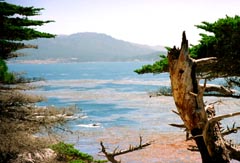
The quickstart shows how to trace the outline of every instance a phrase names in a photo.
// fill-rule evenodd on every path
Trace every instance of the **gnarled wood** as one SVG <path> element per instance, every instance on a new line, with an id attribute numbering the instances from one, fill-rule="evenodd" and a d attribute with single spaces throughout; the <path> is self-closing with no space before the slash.
<path id="1" fill-rule="evenodd" d="M 206 113 L 204 109 L 204 103 L 199 88 L 194 71 L 196 66 L 195 62 L 189 57 L 188 48 L 188 42 L 186 39 L 185 33 L 183 33 L 183 37 L 181 51 L 175 48 L 170 51 L 168 55 L 170 76 L 171 80 L 171 84 L 174 100 L 181 117 L 184 123 L 189 130 L 197 129 L 203 129 L 207 121 L 207 117 Z"/>
<path id="2" fill-rule="evenodd" d="M 104 153 L 105 156 L 108 160 L 109 161 L 112 163 L 120 163 L 121 161 L 116 160 L 115 157 L 117 156 L 126 154 L 132 152 L 143 149 L 144 148 L 152 144 L 150 143 L 152 142 L 149 142 L 142 144 L 142 138 L 140 135 L 140 138 L 139 145 L 135 146 L 130 145 L 128 149 L 124 150 L 118 150 L 118 147 L 112 152 L 111 153 L 106 151 L 106 147 L 104 146 L 102 141 L 100 142 L 101 148 L 101 152 Z"/>
<path id="3" fill-rule="evenodd" d="M 205 90 L 205 86 L 201 87 L 198 82 L 196 75 L 196 67 L 199 65 L 205 65 L 208 63 L 212 63 L 216 58 L 212 58 L 197 60 L 191 59 L 189 55 L 188 46 L 188 42 L 184 31 L 183 34 L 181 49 L 177 49 L 174 47 L 168 54 L 169 70 L 174 101 L 183 122 L 186 127 L 191 133 L 195 140 L 202 157 L 203 163 L 226 163 L 230 162 L 230 158 L 223 139 L 221 135 L 220 128 L 217 123 L 212 124 L 208 122 L 208 115 L 205 109 L 205 105 L 203 101 L 203 93 Z"/>
<path id="4" fill-rule="evenodd" d="M 208 84 L 205 89 L 205 92 L 217 92 L 221 94 L 228 95 L 232 95 L 236 92 L 235 91 L 227 88 L 223 86 L 218 85 Z"/>

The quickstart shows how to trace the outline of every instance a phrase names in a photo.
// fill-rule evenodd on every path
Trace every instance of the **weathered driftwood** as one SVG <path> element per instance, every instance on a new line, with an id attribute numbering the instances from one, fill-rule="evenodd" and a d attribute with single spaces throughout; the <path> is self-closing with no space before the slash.
<path id="1" fill-rule="evenodd" d="M 238 131 L 239 129 L 240 131 L 240 127 L 236 127 L 235 124 L 237 123 L 233 123 L 233 126 L 231 128 L 227 127 L 227 129 L 222 131 L 222 135 L 225 136 L 233 133 L 237 133 Z"/>
<path id="2" fill-rule="evenodd" d="M 111 152 L 107 152 L 106 149 L 105 145 L 104 147 L 102 140 L 100 143 L 101 147 L 101 152 L 104 153 L 105 156 L 108 160 L 109 161 L 112 163 L 120 163 L 121 161 L 116 160 L 115 157 L 121 155 L 125 154 L 139 150 L 140 150 L 152 144 L 150 143 L 152 142 L 148 142 L 143 144 L 142 142 L 142 138 L 140 135 L 140 138 L 139 145 L 135 146 L 130 145 L 128 149 L 123 150 L 119 150 L 118 147 L 113 150 L 115 151 Z"/>
<path id="3" fill-rule="evenodd" d="M 240 154 L 238 150 L 234 150 L 234 148 L 230 147 L 223 138 L 220 126 L 219 121 L 225 118 L 237 115 L 239 115 L 239 113 L 228 114 L 215 117 L 215 113 L 214 106 L 209 106 L 205 107 L 203 100 L 203 95 L 204 91 L 208 89 L 205 81 L 203 86 L 199 86 L 199 80 L 196 75 L 196 70 L 198 66 L 202 67 L 217 61 L 214 57 L 197 60 L 190 58 L 188 48 L 188 42 L 184 31 L 183 34 L 181 49 L 176 49 L 176 47 L 169 51 L 168 56 L 169 66 L 169 70 L 174 101 L 177 108 L 179 114 L 184 123 L 184 126 L 190 131 L 192 135 L 195 140 L 202 157 L 203 163 L 226 163 L 230 162 L 230 159 L 237 155 L 236 153 Z"/>
<path id="4" fill-rule="evenodd" d="M 212 91 L 220 93 L 224 95 L 232 95 L 236 92 L 235 91 L 227 88 L 223 86 L 218 85 L 208 84 L 205 89 L 205 92 L 214 92 Z"/>

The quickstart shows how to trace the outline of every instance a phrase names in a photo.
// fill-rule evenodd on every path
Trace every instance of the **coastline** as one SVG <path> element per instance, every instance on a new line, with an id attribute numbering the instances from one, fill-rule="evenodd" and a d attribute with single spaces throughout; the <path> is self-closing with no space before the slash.
<path id="1" fill-rule="evenodd" d="M 13 63 L 22 64 L 46 64 L 61 63 L 69 63 L 74 61 L 70 61 L 63 59 L 59 59 L 49 58 L 51 59 L 42 60 L 38 59 L 32 60 L 22 60 L 20 59 L 14 60 L 13 59 L 7 62 L 10 64 L 15 64 Z"/>
<path id="2" fill-rule="evenodd" d="M 139 144 L 139 136 L 141 136 L 144 142 L 142 143 L 151 142 L 151 145 L 147 147 L 140 150 L 136 151 L 123 155 L 117 156 L 116 159 L 122 161 L 122 163 L 173 163 L 171 162 L 180 163 L 201 163 L 201 158 L 200 153 L 191 151 L 186 148 L 191 148 L 191 146 L 195 146 L 195 142 L 193 140 L 185 141 L 186 136 L 184 132 L 160 132 L 156 131 L 152 132 L 146 131 L 138 131 L 133 129 L 125 128 L 111 128 L 99 133 L 97 137 L 94 133 L 88 134 L 85 133 L 86 139 L 81 135 L 79 142 L 75 144 L 76 148 L 84 152 L 89 153 L 97 159 L 106 159 L 102 153 L 100 153 L 100 142 L 102 141 L 108 152 L 113 152 L 117 147 L 119 151 L 120 150 L 124 150 L 129 148 L 129 144 L 135 146 Z M 86 150 L 87 143 L 90 143 L 92 148 L 96 148 L 93 152 L 90 148 Z"/>
<path id="3" fill-rule="evenodd" d="M 122 150 L 128 149 L 129 145 L 138 145 L 139 141 L 139 136 L 142 136 L 143 140 L 143 143 L 152 142 L 152 144 L 144 149 L 123 155 L 115 158 L 118 160 L 120 160 L 124 163 L 190 163 L 202 163 L 201 157 L 199 152 L 193 152 L 186 149 L 192 146 L 196 146 L 194 140 L 186 141 L 186 136 L 185 132 L 173 127 L 169 126 L 168 131 L 161 131 L 154 128 L 143 128 L 141 129 L 137 128 L 133 128 L 129 126 L 121 126 L 123 127 L 101 128 L 92 128 L 83 134 L 79 135 L 81 140 L 79 142 L 75 143 L 77 148 L 91 154 L 95 157 L 101 159 L 105 158 L 99 154 L 100 142 L 102 141 L 107 148 L 108 152 L 112 152 L 117 147 Z M 232 109 L 231 111 L 237 110 L 240 102 L 238 100 L 229 98 L 208 97 L 204 99 L 209 102 L 220 100 L 222 100 L 222 103 L 215 106 L 218 114 L 224 114 L 224 112 L 228 112 Z M 237 142 L 240 143 L 239 133 L 233 135 L 232 139 Z M 150 99 L 156 101 L 155 106 L 159 101 L 159 97 L 155 97 Z M 169 97 L 163 97 L 166 101 L 170 102 L 173 100 Z M 152 121 L 154 117 L 150 117 L 147 121 Z M 145 109 L 143 109 L 140 114 L 145 114 Z M 236 117 L 235 119 L 239 125 L 239 119 Z M 224 121 L 224 127 L 228 121 Z M 167 121 L 164 123 L 171 123 L 171 121 Z M 234 159 L 231 163 L 235 162 Z M 160 123 L 155 125 L 161 125 Z"/>
<path id="4" fill-rule="evenodd" d="M 24 67 L 32 70 L 32 76 L 45 75 L 48 80 L 32 84 L 41 85 L 44 87 L 30 92 L 45 96 L 50 100 L 44 104 L 65 105 L 76 104 L 86 115 L 84 119 L 80 119 L 69 124 L 69 128 L 77 132 L 73 135 L 64 137 L 67 142 L 75 144 L 77 148 L 96 157 L 99 157 L 100 140 L 104 142 L 110 151 L 115 149 L 119 145 L 119 149 L 127 149 L 129 144 L 136 145 L 139 143 L 139 136 L 143 136 L 143 142 L 154 141 L 153 144 L 145 149 L 121 157 L 122 162 L 132 163 L 173 162 L 197 162 L 199 156 L 198 152 L 196 157 L 186 149 L 189 142 L 185 142 L 185 134 L 181 130 L 167 125 L 170 123 L 182 123 L 179 117 L 170 111 L 176 108 L 172 97 L 168 96 L 149 97 L 148 92 L 156 89 L 160 86 L 169 84 L 169 79 L 167 74 L 158 76 L 135 76 L 131 70 L 139 65 L 127 64 L 118 64 L 116 68 L 116 63 L 106 65 L 103 63 L 91 64 L 86 63 L 82 64 L 73 64 L 72 67 L 60 64 L 44 65 L 32 65 Z M 220 100 L 223 102 L 216 106 L 217 115 L 236 111 L 240 105 L 239 100 L 227 98 L 215 97 L 206 97 L 203 99 L 209 103 Z M 239 143 L 240 141 L 239 134 L 234 136 Z M 185 157 L 193 157 L 193 159 L 186 160 Z M 239 127 L 239 116 L 236 123 Z M 232 126 L 231 120 L 228 124 Z M 111 69 L 106 68 L 111 67 Z"/>

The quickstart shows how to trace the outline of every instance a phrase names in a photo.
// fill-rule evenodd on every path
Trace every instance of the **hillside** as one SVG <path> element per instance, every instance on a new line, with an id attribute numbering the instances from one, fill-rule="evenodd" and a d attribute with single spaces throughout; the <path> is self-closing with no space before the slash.
<path id="1" fill-rule="evenodd" d="M 22 53 L 27 54 L 27 56 L 18 58 L 21 60 L 33 60 L 60 59 L 66 61 L 77 61 L 81 62 L 90 61 L 132 61 L 137 60 L 144 61 L 155 60 L 159 59 L 159 55 L 161 52 L 155 47 L 151 47 L 149 46 L 136 44 L 116 39 L 112 37 L 105 34 L 94 33 L 90 33 L 78 33 L 70 35 L 60 35 L 55 38 L 51 39 L 40 39 L 29 41 L 26 43 L 38 45 L 38 49 L 26 49 L 19 51 Z"/>

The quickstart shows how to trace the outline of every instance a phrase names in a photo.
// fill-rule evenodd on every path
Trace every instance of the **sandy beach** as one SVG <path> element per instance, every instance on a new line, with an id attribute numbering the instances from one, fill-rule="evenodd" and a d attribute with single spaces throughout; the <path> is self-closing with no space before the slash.
<path id="1" fill-rule="evenodd" d="M 153 134 L 143 136 L 144 141 L 143 142 L 153 141 L 150 146 L 148 146 L 144 149 L 127 154 L 117 157 L 116 158 L 117 160 L 121 160 L 122 163 L 201 163 L 201 157 L 199 153 L 188 150 L 191 146 L 195 146 L 195 142 L 193 140 L 185 141 L 185 134 L 183 133 L 161 133 L 163 134 L 151 133 Z M 137 145 L 139 140 L 138 137 L 134 137 L 130 136 L 132 137 L 126 137 L 122 140 L 117 139 L 119 140 L 117 141 L 124 141 L 127 143 L 119 147 L 119 149 L 127 149 L 129 145 L 129 144 L 136 145 Z M 112 140 L 108 139 L 109 140 L 101 140 L 107 143 L 104 144 L 110 148 L 107 150 L 112 150 L 112 151 L 118 146 L 116 142 L 116 140 Z"/>
<path id="2" fill-rule="evenodd" d="M 144 124 L 146 122 L 151 125 L 149 128 L 141 128 L 139 129 L 126 126 L 121 127 L 105 128 L 100 128 L 95 130 L 89 130 L 82 135 L 80 135 L 81 141 L 77 143 L 77 146 L 80 150 L 88 148 L 86 152 L 89 152 L 97 158 L 106 159 L 99 154 L 100 148 L 99 141 L 103 141 L 109 152 L 113 151 L 117 146 L 119 150 L 127 149 L 131 143 L 131 145 L 138 145 L 139 141 L 139 136 L 143 136 L 143 143 L 151 141 L 151 145 L 141 150 L 117 157 L 117 159 L 122 161 L 122 163 L 201 163 L 201 157 L 199 152 L 194 152 L 187 149 L 192 146 L 196 146 L 194 140 L 186 141 L 186 133 L 179 129 L 169 126 L 166 129 L 170 131 L 162 131 L 155 128 L 152 125 L 157 125 L 164 127 L 174 119 L 158 120 L 157 110 L 159 111 L 159 109 L 154 109 L 159 103 L 163 103 L 168 104 L 169 109 L 173 106 L 169 104 L 172 103 L 171 97 L 156 97 L 154 98 L 150 98 L 151 103 L 151 107 L 148 111 L 152 113 L 151 117 L 146 117 L 146 111 L 147 110 L 143 109 L 138 117 L 142 118 L 147 118 L 147 121 L 141 120 Z M 213 101 L 222 100 L 222 102 L 215 106 L 216 110 L 219 114 L 224 114 L 229 112 L 238 110 L 239 101 L 235 99 L 225 98 L 207 97 L 206 100 L 207 102 Z M 239 123 L 239 117 L 233 117 L 235 118 L 226 119 L 223 124 L 225 127 L 228 122 L 230 126 L 234 121 Z M 232 139 L 239 144 L 240 140 L 239 137 L 239 133 L 238 133 L 226 138 Z M 129 117 L 135 118 L 136 115 L 129 115 Z M 95 147 L 96 151 L 90 151 Z M 173 114 L 173 117 L 177 118 L 176 115 Z M 237 163 L 233 159 L 232 163 Z"/>

